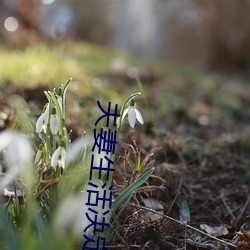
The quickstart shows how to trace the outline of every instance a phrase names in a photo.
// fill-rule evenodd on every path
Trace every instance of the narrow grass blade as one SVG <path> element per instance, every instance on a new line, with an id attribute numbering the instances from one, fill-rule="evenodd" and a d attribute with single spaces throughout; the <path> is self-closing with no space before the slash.
<path id="1" fill-rule="evenodd" d="M 133 194 L 132 192 L 124 203 L 122 207 L 120 208 L 113 221 L 112 222 L 113 226 L 119 218 L 122 212 L 123 212 L 131 198 L 132 198 Z"/>
<path id="2" fill-rule="evenodd" d="M 3 212 L 2 208 L 0 208 L 0 232 L 3 231 L 3 236 L 5 239 L 6 246 L 6 250 L 13 250 L 13 249 L 17 250 L 21 250 L 20 243 L 16 233 L 15 232 L 13 228 L 11 228 L 9 223 L 8 222 L 7 214 Z"/>
<path id="3" fill-rule="evenodd" d="M 121 193 L 117 199 L 113 202 L 112 206 L 112 210 L 115 211 L 122 203 L 125 200 L 138 188 L 144 183 L 147 181 L 147 180 L 152 174 L 154 172 L 154 168 L 152 168 L 149 170 L 143 175 L 139 178 L 132 184 Z"/>

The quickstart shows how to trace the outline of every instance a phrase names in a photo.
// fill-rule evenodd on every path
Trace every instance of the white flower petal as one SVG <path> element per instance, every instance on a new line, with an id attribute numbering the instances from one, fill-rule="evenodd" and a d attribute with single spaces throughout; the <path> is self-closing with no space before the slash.
<path id="1" fill-rule="evenodd" d="M 13 138 L 14 134 L 13 132 L 7 130 L 1 133 L 0 134 L 0 151 L 1 151 L 6 148 Z"/>
<path id="2" fill-rule="evenodd" d="M 44 131 L 45 134 L 47 130 L 47 126 L 49 115 L 49 106 L 48 104 L 45 110 L 40 116 L 37 121 L 36 126 L 36 132 L 39 133 L 42 131 Z"/>
<path id="3" fill-rule="evenodd" d="M 62 147 L 61 154 L 61 155 L 65 160 L 66 162 L 67 157 L 67 153 L 65 149 L 63 148 Z"/>
<path id="4" fill-rule="evenodd" d="M 44 122 L 44 113 L 42 114 L 41 115 L 38 119 L 36 123 L 36 132 L 39 133 L 42 131 L 42 127 Z"/>
<path id="5" fill-rule="evenodd" d="M 91 196 L 89 201 L 89 195 L 88 191 L 96 191 L 103 194 L 104 190 L 100 187 L 104 184 L 99 180 L 95 180 L 90 182 L 98 186 L 98 188 L 93 187 L 89 185 L 85 182 L 82 187 L 81 193 L 77 195 L 73 194 L 70 194 L 64 199 L 55 212 L 54 222 L 55 228 L 59 233 L 64 233 L 68 234 L 71 233 L 78 239 L 83 240 L 83 230 L 89 225 L 89 221 L 86 217 L 86 213 L 89 213 L 88 208 L 90 207 L 86 205 L 87 202 L 94 203 L 96 199 L 95 199 L 94 195 Z M 105 204 L 105 209 L 102 208 L 102 202 L 99 202 L 95 209 L 98 212 L 96 221 L 99 222 L 103 220 L 103 212 L 109 209 L 107 201 Z M 89 227 L 85 234 L 90 237 L 93 231 L 93 227 Z M 105 223 L 109 223 L 111 212 L 105 215 Z M 89 216 L 92 218 L 92 215 Z"/>
<path id="6" fill-rule="evenodd" d="M 51 105 L 48 104 L 43 114 L 44 114 L 44 120 L 47 120 L 48 122 L 49 114 L 49 106 Z"/>
<path id="7" fill-rule="evenodd" d="M 144 120 L 141 113 L 140 112 L 140 111 L 135 108 L 136 118 L 141 124 L 144 124 Z"/>
<path id="8" fill-rule="evenodd" d="M 126 108 L 123 113 L 122 120 L 124 119 L 129 110 L 129 108 Z"/>
<path id="9" fill-rule="evenodd" d="M 54 135 L 58 134 L 59 128 L 59 123 L 58 116 L 56 114 L 52 114 L 50 120 L 50 125 L 51 133 Z"/>
<path id="10" fill-rule="evenodd" d="M 58 167 L 64 169 L 65 167 L 65 162 L 63 158 L 59 159 L 58 160 Z"/>
<path id="11" fill-rule="evenodd" d="M 31 168 L 32 166 L 32 160 L 33 154 L 31 144 L 27 137 L 23 134 L 11 131 L 5 131 L 0 134 L 0 151 L 5 150 L 4 158 L 7 164 L 8 168 L 6 175 L 5 174 L 6 178 L 1 179 L 0 188 L 5 187 L 12 181 L 18 177 L 21 177 L 25 184 L 25 185 L 30 186 L 31 182 L 33 182 L 33 172 Z M 1 139 L 5 139 L 4 141 Z"/>
<path id="12" fill-rule="evenodd" d="M 60 167 L 64 169 L 66 164 L 67 158 L 67 153 L 65 149 L 63 148 L 62 147 L 61 156 L 61 162 Z"/>
<path id="13" fill-rule="evenodd" d="M 136 104 L 132 103 L 133 106 L 132 107 L 130 102 L 130 106 L 124 110 L 122 117 L 122 121 L 124 119 L 127 114 L 128 114 L 128 120 L 131 127 L 134 128 L 136 122 L 136 118 L 141 124 L 144 124 L 144 120 L 142 115 L 138 109 L 137 110 L 135 105 Z"/>
<path id="14" fill-rule="evenodd" d="M 25 135 L 17 133 L 14 133 L 14 136 L 12 140 L 6 149 L 6 157 L 8 158 L 9 166 L 9 167 L 14 168 L 20 166 L 22 166 L 28 163 L 30 164 L 31 163 L 32 155 L 32 148 L 28 139 Z"/>
<path id="15" fill-rule="evenodd" d="M 130 109 L 128 115 L 128 120 L 131 127 L 134 128 L 136 120 L 136 115 L 135 108 L 134 107 L 130 107 Z"/>
<path id="16" fill-rule="evenodd" d="M 42 156 L 42 152 L 44 152 L 42 150 L 38 150 L 35 157 L 35 163 L 37 164 L 40 160 Z"/>
<path id="17" fill-rule="evenodd" d="M 56 167 L 58 163 L 58 159 L 61 153 L 61 147 L 59 146 L 54 152 L 52 155 L 51 160 L 51 165 L 54 169 Z"/>
<path id="18" fill-rule="evenodd" d="M 67 158 L 67 153 L 65 149 L 61 146 L 59 146 L 53 154 L 51 158 L 51 165 L 54 169 L 58 165 L 59 167 L 64 169 L 66 164 Z"/>
<path id="19" fill-rule="evenodd" d="M 41 131 L 43 131 L 46 135 L 47 131 L 47 126 L 48 124 L 44 121 L 43 125 L 42 126 Z"/>
<path id="20" fill-rule="evenodd" d="M 75 225 L 79 219 L 78 217 L 81 211 L 82 212 L 84 213 L 88 212 L 86 205 L 85 207 L 86 200 L 82 201 L 78 196 L 75 196 L 71 195 L 64 199 L 62 205 L 58 206 L 58 210 L 56 214 L 55 222 L 54 222 L 57 229 L 61 231 L 66 232 L 72 231 Z M 82 232 L 87 225 L 87 223 L 82 221 L 83 225 L 81 229 L 78 233 L 80 239 L 80 232 Z M 82 207 L 82 210 L 78 209 Z"/>

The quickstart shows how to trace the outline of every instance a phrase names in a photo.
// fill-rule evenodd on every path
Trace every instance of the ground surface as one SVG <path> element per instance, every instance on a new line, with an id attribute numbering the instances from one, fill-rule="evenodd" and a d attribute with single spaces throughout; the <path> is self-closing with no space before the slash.
<path id="1" fill-rule="evenodd" d="M 74 130 L 73 136 L 79 135 L 85 131 L 91 131 L 92 118 L 96 113 L 96 100 L 121 104 L 122 100 L 129 94 L 138 91 L 138 86 L 133 76 L 134 72 L 138 71 L 143 84 L 142 96 L 137 99 L 137 107 L 142 112 L 145 122 L 144 126 L 137 124 L 135 129 L 130 129 L 126 123 L 121 132 L 114 181 L 114 194 L 118 195 L 135 176 L 135 152 L 140 152 L 142 160 L 153 151 L 154 153 L 144 165 L 142 172 L 153 166 L 155 167 L 154 177 L 150 178 L 148 185 L 140 189 L 134 196 L 121 215 L 119 221 L 115 226 L 115 236 L 110 245 L 109 249 L 231 249 L 234 248 L 210 238 L 160 215 L 137 207 L 130 204 L 141 205 L 152 209 L 181 221 L 189 220 L 188 224 L 218 238 L 236 245 L 240 242 L 236 232 L 250 229 L 250 93 L 250 84 L 248 80 L 237 75 L 226 76 L 198 70 L 174 67 L 162 64 L 146 63 L 137 65 L 126 58 L 113 60 L 116 55 L 109 56 L 105 55 L 105 60 L 100 60 L 95 57 L 89 59 L 91 52 L 84 56 L 79 53 L 80 49 L 76 46 L 72 52 L 66 47 L 58 52 L 61 57 L 71 61 L 72 69 L 81 73 L 76 75 L 77 80 L 73 80 L 68 92 L 68 116 L 67 125 Z M 21 84 L 10 79 L 2 79 L 1 90 L 1 106 L 11 116 L 9 100 L 11 95 L 17 93 L 25 98 L 34 115 L 39 111 L 45 102 L 43 91 L 51 87 L 51 83 L 37 81 L 31 84 Z M 104 66 L 98 71 L 93 70 L 93 63 L 96 59 L 97 64 L 101 62 Z M 85 63 L 90 72 L 82 76 L 82 72 Z M 8 119 L 1 122 L 2 129 L 8 125 Z M 80 68 L 76 68 L 77 62 L 79 60 Z"/>
<path id="2" fill-rule="evenodd" d="M 158 145 L 161 149 L 154 155 L 156 170 L 154 174 L 162 179 L 150 179 L 149 186 L 161 185 L 166 189 L 149 192 L 137 197 L 136 202 L 149 207 L 155 207 L 163 213 L 179 219 L 189 210 L 191 217 L 189 224 L 199 229 L 206 227 L 205 231 L 219 238 L 236 245 L 240 242 L 235 232 L 250 229 L 250 183 L 249 152 L 250 148 L 249 139 L 250 132 L 249 121 L 249 111 L 250 97 L 246 94 L 249 90 L 249 84 L 230 79 L 229 78 L 209 80 L 210 76 L 206 74 L 201 79 L 186 82 L 185 77 L 178 82 L 178 78 L 169 80 L 167 76 L 157 82 L 149 84 L 145 87 L 155 123 L 153 127 L 149 124 L 145 135 L 137 138 L 138 147 L 146 155 Z M 167 219 L 161 217 L 157 219 L 151 214 L 145 217 L 142 210 L 131 208 L 131 213 L 125 213 L 122 231 L 123 239 L 133 245 L 132 249 L 231 249 L 229 246 L 207 237 Z M 124 141 L 131 143 L 133 137 L 136 137 L 131 130 L 131 138 Z M 145 203 L 146 198 L 150 198 L 151 204 Z M 189 209 L 183 206 L 187 201 Z M 178 103 L 178 107 L 171 108 L 175 104 Z M 164 109 L 168 111 L 164 114 Z"/>

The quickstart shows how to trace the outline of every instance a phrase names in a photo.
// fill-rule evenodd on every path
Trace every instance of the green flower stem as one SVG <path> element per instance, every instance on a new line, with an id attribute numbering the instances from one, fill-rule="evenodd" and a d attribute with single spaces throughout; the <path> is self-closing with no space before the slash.
<path id="1" fill-rule="evenodd" d="M 65 125 L 64 122 L 65 124 L 65 108 L 66 96 L 66 92 L 70 82 L 71 82 L 72 78 L 70 78 L 67 83 L 63 86 L 62 93 L 62 120 L 63 118 L 62 123 L 62 127 L 66 126 Z"/>
<path id="2" fill-rule="evenodd" d="M 52 147 L 53 153 L 56 149 L 56 135 L 52 135 Z"/>
<path id="3" fill-rule="evenodd" d="M 50 160 L 50 149 L 51 151 L 50 144 L 50 137 L 48 132 L 50 128 L 50 117 L 52 109 L 52 102 L 50 97 L 49 96 L 48 92 L 44 91 L 46 92 L 44 92 L 49 102 L 48 104 L 49 106 L 49 114 L 47 126 L 46 130 L 47 132 L 45 134 L 45 142 L 44 144 L 45 148 L 46 164 L 49 164 Z"/>
<path id="4" fill-rule="evenodd" d="M 66 128 L 67 127 L 63 127 L 63 136 L 65 143 L 64 147 L 65 147 L 66 150 L 69 149 L 70 144 L 71 140 L 70 141 L 70 136 Z"/>
<path id="5" fill-rule="evenodd" d="M 126 106 L 130 101 L 142 93 L 138 92 L 135 92 L 137 93 L 132 94 L 126 98 L 124 102 L 123 103 L 120 113 L 120 116 L 118 122 L 116 132 L 117 130 L 116 138 L 117 143 L 118 141 L 119 135 L 121 127 L 122 121 L 122 117 Z M 116 153 L 112 154 L 112 159 L 111 159 L 114 163 L 115 165 L 115 160 L 117 152 L 117 145 L 115 148 L 115 152 Z M 111 186 L 113 178 L 113 174 L 112 171 L 110 177 L 108 181 L 108 185 Z"/>
<path id="6" fill-rule="evenodd" d="M 141 94 L 142 93 L 138 92 L 133 94 L 132 94 L 128 97 L 127 98 L 124 102 L 121 109 L 120 114 L 119 121 L 117 127 L 116 141 L 118 141 L 121 125 L 122 121 L 122 117 L 126 106 L 129 102 L 137 96 Z M 117 148 L 116 146 L 115 148 L 115 152 L 112 156 L 112 161 L 114 161 L 116 156 Z"/>

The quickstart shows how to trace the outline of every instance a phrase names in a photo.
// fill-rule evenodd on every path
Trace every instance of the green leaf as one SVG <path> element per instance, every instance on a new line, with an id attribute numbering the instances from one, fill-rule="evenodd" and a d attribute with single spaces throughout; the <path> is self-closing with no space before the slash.
<path id="1" fill-rule="evenodd" d="M 120 208 L 113 221 L 112 220 L 112 224 L 116 224 L 115 223 L 119 218 L 121 214 L 127 206 L 128 202 L 129 202 L 133 195 L 133 193 L 131 193 L 124 203 L 124 205 Z"/>
<path id="2" fill-rule="evenodd" d="M 154 171 L 154 168 L 151 168 L 143 175 L 139 178 L 132 184 L 121 193 L 117 199 L 113 202 L 112 206 L 112 210 L 115 211 L 122 203 L 125 200 L 138 188 L 144 183 L 145 183 L 150 176 L 151 176 Z"/>
<path id="3" fill-rule="evenodd" d="M 38 235 L 41 236 L 39 237 L 44 236 L 45 230 L 46 229 L 45 226 L 45 222 L 42 216 L 38 211 L 34 211 L 33 217 L 34 223 L 36 226 L 38 233 Z"/>
<path id="4" fill-rule="evenodd" d="M 66 94 L 66 92 L 69 84 L 72 80 L 72 79 L 71 77 L 63 87 L 62 92 L 63 98 Z"/>
<path id="5" fill-rule="evenodd" d="M 191 218 L 189 206 L 187 200 L 183 200 L 181 203 L 181 207 L 179 212 L 180 214 L 180 221 L 183 222 L 190 222 Z"/>
<path id="6" fill-rule="evenodd" d="M 15 232 L 13 228 L 12 229 L 8 220 L 8 216 L 7 213 L 3 212 L 2 208 L 0 208 L 0 228 L 2 228 L 3 233 L 6 245 L 6 249 L 9 250 L 13 250 L 13 249 L 17 250 L 21 250 L 20 244 L 17 233 Z"/>

